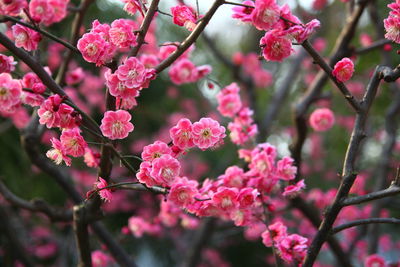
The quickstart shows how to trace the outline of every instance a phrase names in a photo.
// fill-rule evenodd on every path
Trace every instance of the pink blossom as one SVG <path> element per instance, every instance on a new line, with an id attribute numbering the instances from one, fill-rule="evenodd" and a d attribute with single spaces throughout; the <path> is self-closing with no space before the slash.
<path id="1" fill-rule="evenodd" d="M 372 254 L 365 258 L 364 262 L 364 266 L 367 267 L 386 267 L 386 264 L 384 258 L 377 254 Z"/>
<path id="2" fill-rule="evenodd" d="M 216 193 L 212 196 L 212 201 L 214 205 L 223 211 L 230 211 L 234 209 L 238 206 L 237 195 L 238 197 L 238 189 L 236 188 L 220 187 Z"/>
<path id="3" fill-rule="evenodd" d="M 271 73 L 269 71 L 261 69 L 254 71 L 251 75 L 256 86 L 261 88 L 265 88 L 273 84 L 273 77 Z"/>
<path id="4" fill-rule="evenodd" d="M 284 157 L 284 158 L 277 162 L 277 167 L 276 169 L 277 175 L 280 179 L 288 181 L 294 179 L 297 172 L 297 168 L 298 167 L 294 166 L 294 161 L 292 158 L 288 157 Z"/>
<path id="5" fill-rule="evenodd" d="M 12 56 L 8 56 L 1 54 L 0 55 L 0 73 L 4 73 L 5 72 L 9 73 L 15 70 L 15 66 L 17 63 Z"/>
<path id="6" fill-rule="evenodd" d="M 81 136 L 79 128 L 75 128 L 71 129 L 63 130 L 63 131 L 60 137 L 60 140 L 65 150 L 66 154 L 70 155 L 74 157 L 78 157 L 83 156 L 88 145 L 87 144 L 83 137 Z"/>
<path id="7" fill-rule="evenodd" d="M 15 39 L 15 44 L 17 47 L 21 47 L 28 51 L 31 51 L 36 50 L 41 39 L 41 35 L 37 32 L 27 27 L 17 24 L 12 26 L 12 32 Z"/>
<path id="8" fill-rule="evenodd" d="M 191 31 L 195 28 L 196 24 L 196 17 L 193 11 L 188 7 L 184 5 L 179 5 L 181 6 L 176 6 L 171 8 L 171 12 L 173 17 L 173 23 L 179 26 L 183 26 L 189 30 L 190 31 Z"/>
<path id="9" fill-rule="evenodd" d="M 239 203 L 240 208 L 248 208 L 254 205 L 259 194 L 258 190 L 253 188 L 248 187 L 240 190 L 238 195 L 237 199 Z"/>
<path id="10" fill-rule="evenodd" d="M 117 19 L 112 22 L 111 27 L 109 31 L 110 41 L 116 46 L 120 48 L 129 48 L 129 47 L 137 45 L 136 41 L 137 37 L 134 32 L 135 30 L 135 24 L 131 24 L 131 20 L 123 19 Z"/>
<path id="11" fill-rule="evenodd" d="M 130 122 L 131 116 L 128 111 L 122 110 L 118 110 L 116 111 L 109 111 L 105 112 L 104 116 L 101 122 L 100 128 L 102 132 L 102 134 L 112 140 L 119 139 L 123 139 L 127 137 L 129 133 L 134 130 L 134 125 Z"/>
<path id="12" fill-rule="evenodd" d="M 139 11 L 143 14 L 139 0 L 121 0 L 125 3 L 124 8 L 124 10 L 129 14 L 133 16 L 134 15 L 135 15 L 137 11 Z"/>
<path id="13" fill-rule="evenodd" d="M 102 65 L 108 61 L 113 55 L 108 52 L 110 44 L 103 39 L 101 34 L 97 33 L 86 33 L 78 40 L 77 47 L 82 54 L 83 58 L 88 62 L 94 63 L 98 66 Z"/>
<path id="14" fill-rule="evenodd" d="M 123 64 L 119 66 L 116 72 L 118 78 L 126 87 L 131 88 L 136 88 L 139 90 L 148 86 L 149 81 L 154 78 L 154 74 L 152 69 L 146 69 L 142 63 L 135 57 L 128 57 Z"/>
<path id="15" fill-rule="evenodd" d="M 225 127 L 221 126 L 218 122 L 210 118 L 203 118 L 198 122 L 194 123 L 192 128 L 193 142 L 196 146 L 203 150 L 214 146 L 221 142 L 225 136 Z"/>
<path id="16" fill-rule="evenodd" d="M 51 21 L 47 22 L 44 22 L 46 26 L 47 26 L 53 23 L 59 22 L 65 18 L 67 14 L 67 8 L 70 1 L 71 0 L 48 0 L 50 6 L 53 8 L 54 12 L 54 16 L 53 16 Z"/>
<path id="17" fill-rule="evenodd" d="M 232 83 L 217 94 L 218 106 L 217 108 L 220 113 L 224 116 L 233 118 L 237 112 L 241 109 L 242 105 L 241 99 L 239 93 L 240 88 L 238 87 L 236 83 Z M 234 90 L 230 87 L 235 87 L 235 90 Z"/>
<path id="18" fill-rule="evenodd" d="M 309 122 L 312 128 L 316 131 L 326 131 L 330 129 L 333 126 L 335 122 L 335 118 L 334 114 L 330 109 L 326 108 L 322 108 L 316 110 L 310 115 Z"/>
<path id="19" fill-rule="evenodd" d="M 289 263 L 294 261 L 298 262 L 302 262 L 306 255 L 307 247 L 307 243 L 308 239 L 299 235 L 295 234 L 294 234 L 283 237 L 278 243 L 277 246 L 279 252 L 282 259 Z"/>
<path id="20" fill-rule="evenodd" d="M 139 96 L 139 90 L 136 88 L 128 88 L 124 83 L 124 82 L 119 79 L 117 74 L 116 73 L 112 74 L 110 70 L 105 73 L 106 83 L 106 84 L 109 89 L 110 94 L 115 97 L 117 97 L 126 100 L 126 99 Z"/>
<path id="21" fill-rule="evenodd" d="M 196 66 L 189 60 L 184 58 L 179 60 L 172 65 L 169 71 L 169 75 L 171 79 L 172 82 L 177 85 L 194 82 L 198 79 L 198 74 Z"/>
<path id="22" fill-rule="evenodd" d="M 192 124 L 190 120 L 185 118 L 179 120 L 176 126 L 172 127 L 169 132 L 174 145 L 178 146 L 179 148 L 183 150 L 188 149 L 194 146 L 192 132 Z"/>
<path id="23" fill-rule="evenodd" d="M 233 13 L 232 15 L 232 19 L 233 18 L 239 19 L 244 22 L 251 22 L 252 20 L 252 13 L 254 9 L 255 8 L 241 6 L 236 6 L 232 8 Z M 247 0 L 243 2 L 243 4 L 248 6 L 252 6 L 254 7 L 254 2 L 252 1 Z"/>
<path id="24" fill-rule="evenodd" d="M 52 95 L 47 99 L 43 102 L 38 111 L 39 119 L 39 124 L 46 124 L 47 128 L 57 127 L 66 128 L 73 128 L 77 126 L 77 122 L 80 120 L 80 116 L 75 113 L 73 108 L 63 103 L 62 104 L 63 98 L 58 95 Z"/>
<path id="25" fill-rule="evenodd" d="M 99 152 L 95 150 L 88 147 L 86 147 L 84 157 L 84 161 L 88 167 L 92 167 L 94 168 L 98 167 L 100 162 L 100 158 L 101 156 Z"/>
<path id="26" fill-rule="evenodd" d="M 360 42 L 360 43 L 363 47 L 367 47 L 371 45 L 373 43 L 373 39 L 372 38 L 369 34 L 365 33 L 361 33 L 359 38 Z"/>
<path id="27" fill-rule="evenodd" d="M 345 82 L 349 80 L 352 76 L 354 71 L 354 65 L 352 61 L 348 58 L 343 58 L 343 59 L 336 63 L 332 72 L 332 74 L 337 80 L 341 82 Z"/>
<path id="28" fill-rule="evenodd" d="M 0 13 L 5 15 L 14 16 L 18 16 L 20 13 L 22 9 L 27 7 L 27 3 L 26 0 L 0 0 Z"/>
<path id="29" fill-rule="evenodd" d="M 140 183 L 146 184 L 146 186 L 151 187 L 157 185 L 157 182 L 152 178 L 150 174 L 152 166 L 150 162 L 146 161 L 145 161 L 140 164 L 140 168 L 138 173 L 137 173 L 136 177 Z"/>
<path id="30" fill-rule="evenodd" d="M 93 267 L 106 267 L 110 265 L 111 259 L 108 255 L 99 250 L 96 250 L 91 253 L 91 256 Z"/>
<path id="31" fill-rule="evenodd" d="M 22 88 L 20 83 L 18 80 L 14 80 L 10 74 L 8 73 L 1 73 L 0 76 L 0 111 L 5 111 L 17 104 L 20 103 L 20 97 L 22 92 Z"/>
<path id="32" fill-rule="evenodd" d="M 140 56 L 140 60 L 145 67 L 148 68 L 152 68 L 156 67 L 159 63 L 159 60 L 156 55 L 149 54 L 145 54 Z"/>
<path id="33" fill-rule="evenodd" d="M 246 177 L 245 176 L 244 171 L 243 169 L 238 167 L 239 166 L 231 166 L 226 169 L 224 174 L 219 176 L 218 179 L 222 180 L 222 184 L 228 187 L 232 187 L 241 188 L 244 186 Z"/>
<path id="34" fill-rule="evenodd" d="M 111 201 L 113 196 L 111 190 L 109 189 L 104 189 L 102 188 L 106 188 L 108 185 L 107 181 L 100 177 L 98 177 L 98 182 L 95 183 L 96 189 L 102 189 L 98 191 L 99 196 L 104 200 L 104 201 L 109 202 Z"/>
<path id="35" fill-rule="evenodd" d="M 151 177 L 153 177 L 157 183 L 162 185 L 171 186 L 176 178 L 179 176 L 180 170 L 181 169 L 180 162 L 176 159 L 170 155 L 166 154 L 167 155 L 163 155 L 159 158 L 156 158 L 152 163 L 152 168 L 150 173 Z"/>
<path id="36" fill-rule="evenodd" d="M 261 236 L 262 236 L 262 241 L 265 246 L 270 247 L 275 243 L 275 246 L 277 242 L 278 242 L 287 235 L 287 228 L 282 222 L 278 221 L 273 224 L 269 225 L 267 230 L 264 231 Z"/>
<path id="37" fill-rule="evenodd" d="M 252 17 L 252 22 L 257 29 L 261 30 L 265 30 L 267 31 L 273 28 L 274 24 L 278 22 L 280 13 L 280 9 L 275 0 L 256 0 L 255 3 L 255 7 L 251 15 Z"/>
<path id="38" fill-rule="evenodd" d="M 300 191 L 306 187 L 304 181 L 304 179 L 300 180 L 300 181 L 293 185 L 289 185 L 284 188 L 284 191 L 282 195 L 285 197 L 294 197 L 298 195 Z"/>
<path id="39" fill-rule="evenodd" d="M 144 147 L 141 156 L 144 161 L 148 161 L 151 162 L 156 159 L 161 157 L 163 155 L 171 155 L 172 153 L 171 148 L 165 143 L 161 141 L 156 141 L 152 144 L 148 145 Z"/>
<path id="40" fill-rule="evenodd" d="M 54 10 L 51 5 L 50 5 L 48 0 L 33 0 L 29 2 L 29 12 L 31 17 L 37 22 L 42 22 L 46 24 L 46 26 L 48 26 L 54 16 Z"/>
<path id="41" fill-rule="evenodd" d="M 314 0 L 312 4 L 312 8 L 315 10 L 321 10 L 327 5 L 328 1 L 326 0 Z"/>
<path id="42" fill-rule="evenodd" d="M 67 85 L 73 85 L 77 84 L 83 80 L 85 74 L 84 73 L 82 68 L 80 67 L 79 67 L 67 72 L 66 75 L 65 80 Z"/>
<path id="43" fill-rule="evenodd" d="M 289 37 L 282 32 L 278 30 L 271 30 L 266 33 L 264 37 L 260 41 L 260 46 L 262 47 L 262 51 L 264 58 L 268 61 L 276 61 L 281 62 L 283 59 L 289 57 L 293 51 L 292 43 Z"/>
<path id="44" fill-rule="evenodd" d="M 397 43 L 400 43 L 400 17 L 396 16 L 397 17 L 390 16 L 384 20 L 384 26 L 386 31 L 385 38 L 386 38 L 393 41 Z"/>
<path id="45" fill-rule="evenodd" d="M 193 180 L 189 180 L 186 178 L 177 178 L 172 185 L 168 195 L 168 200 L 170 201 L 179 207 L 185 208 L 188 205 L 194 202 L 195 201 L 194 197 L 198 192 L 197 188 L 198 184 L 197 182 Z"/>
<path id="46" fill-rule="evenodd" d="M 38 94 L 28 92 L 24 92 L 24 90 L 21 95 L 21 101 L 24 105 L 25 104 L 32 106 L 32 107 L 41 106 L 45 99 L 44 97 Z"/>
<path id="47" fill-rule="evenodd" d="M 64 161 L 67 166 L 71 166 L 71 158 L 67 157 L 67 155 L 65 149 L 62 144 L 58 139 L 54 138 L 51 139 L 52 147 L 53 147 L 51 150 L 47 151 L 46 156 L 52 160 L 53 160 L 55 164 L 59 165 Z"/>
<path id="48" fill-rule="evenodd" d="M 251 161 L 249 165 L 250 170 L 250 174 L 258 175 L 264 177 L 265 177 L 271 174 L 271 173 L 274 169 L 274 160 L 266 151 L 262 151 L 252 156 Z"/>
<path id="49" fill-rule="evenodd" d="M 142 237 L 144 233 L 148 231 L 149 226 L 150 226 L 148 222 L 146 222 L 143 218 L 134 216 L 131 216 L 128 221 L 128 225 L 129 229 L 136 238 L 138 238 Z"/>

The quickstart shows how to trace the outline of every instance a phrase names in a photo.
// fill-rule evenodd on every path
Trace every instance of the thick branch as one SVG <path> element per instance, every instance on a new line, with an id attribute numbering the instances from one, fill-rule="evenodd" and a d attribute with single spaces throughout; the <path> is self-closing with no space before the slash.
<path id="1" fill-rule="evenodd" d="M 0 179 L 0 192 L 3 196 L 9 203 L 18 207 L 24 209 L 34 212 L 39 212 L 44 214 L 53 221 L 72 221 L 72 212 L 68 211 L 57 209 L 51 206 L 45 201 L 40 199 L 36 199 L 29 201 L 20 198 L 12 193 Z"/>
<path id="2" fill-rule="evenodd" d="M 356 220 L 351 222 L 345 223 L 339 226 L 335 227 L 331 230 L 331 234 L 335 234 L 346 229 L 356 226 L 370 224 L 383 224 L 381 223 L 388 224 L 400 224 L 400 219 L 392 218 L 370 218 L 368 219 L 364 219 Z"/>
<path id="3" fill-rule="evenodd" d="M 92 265 L 90 246 L 89 241 L 89 237 L 88 226 L 85 211 L 84 205 L 78 205 L 73 207 L 73 226 L 76 240 L 79 254 L 79 258 L 78 267 L 91 267 Z"/>

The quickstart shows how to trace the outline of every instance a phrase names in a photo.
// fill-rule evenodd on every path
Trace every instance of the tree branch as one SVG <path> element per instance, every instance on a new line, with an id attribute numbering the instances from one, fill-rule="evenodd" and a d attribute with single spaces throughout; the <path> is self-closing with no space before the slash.
<path id="1" fill-rule="evenodd" d="M 388 224 L 400 224 L 400 219 L 392 218 L 367 218 L 369 219 L 364 219 L 356 220 L 351 222 L 345 223 L 339 226 L 335 227 L 331 230 L 330 234 L 335 234 L 346 229 L 356 226 L 370 224 L 383 224 L 381 223 Z"/>
<path id="2" fill-rule="evenodd" d="M 379 191 L 370 193 L 362 196 L 350 197 L 348 197 L 342 201 L 341 205 L 344 207 L 347 206 L 359 204 L 367 202 L 374 200 L 381 199 L 387 197 L 396 195 L 400 193 L 400 187 L 396 186 L 390 186 L 390 187 L 384 190 Z"/>

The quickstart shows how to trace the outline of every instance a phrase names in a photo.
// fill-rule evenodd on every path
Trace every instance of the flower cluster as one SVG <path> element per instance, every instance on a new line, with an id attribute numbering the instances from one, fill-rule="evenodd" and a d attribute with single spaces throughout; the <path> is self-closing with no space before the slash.
<path id="1" fill-rule="evenodd" d="M 318 20 L 314 20 L 304 25 L 297 17 L 292 14 L 288 5 L 280 7 L 275 0 L 256 0 L 254 4 L 250 3 L 250 1 L 244 1 L 250 5 L 247 7 L 237 7 L 233 8 L 233 17 L 241 20 L 244 22 L 250 22 L 259 30 L 267 31 L 260 41 L 260 45 L 263 51 L 264 58 L 268 61 L 281 61 L 285 58 L 291 55 L 293 51 L 292 44 L 293 41 L 300 43 L 304 42 L 320 24 Z M 254 5 L 254 9 L 250 7 Z"/>
<path id="2" fill-rule="evenodd" d="M 39 23 L 43 23 L 45 26 L 49 26 L 62 20 L 66 17 L 67 13 L 67 7 L 70 0 L 31 0 L 29 3 L 29 11 L 30 15 L 35 21 Z"/>
<path id="3" fill-rule="evenodd" d="M 128 48 L 137 44 L 136 40 L 137 38 L 134 31 L 138 29 L 138 25 L 134 21 L 126 19 L 118 19 L 112 22 L 111 26 L 107 24 L 101 24 L 97 19 L 92 23 L 92 27 L 89 33 L 84 34 L 79 40 L 77 44 L 77 47 L 86 61 L 93 63 L 95 63 L 98 67 L 110 61 L 113 57 L 117 49 Z"/>
<path id="4" fill-rule="evenodd" d="M 23 9 L 27 7 L 27 5 L 28 5 L 26 0 L 15 0 L 9 1 L 5 0 L 1 0 L 0 3 L 0 13 L 5 15 L 14 16 L 18 16 Z"/>
<path id="5" fill-rule="evenodd" d="M 391 10 L 388 17 L 384 21 L 384 26 L 386 31 L 385 38 L 386 38 L 393 41 L 397 43 L 400 43 L 400 1 L 398 0 L 397 0 L 393 3 L 391 3 L 387 5 Z"/>

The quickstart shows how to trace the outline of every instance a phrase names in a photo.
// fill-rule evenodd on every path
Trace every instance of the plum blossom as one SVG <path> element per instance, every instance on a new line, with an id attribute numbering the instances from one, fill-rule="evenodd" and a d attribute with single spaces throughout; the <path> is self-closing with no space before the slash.
<path id="1" fill-rule="evenodd" d="M 11 75 L 8 73 L 1 73 L 0 76 L 0 111 L 5 111 L 9 109 L 13 106 L 19 103 L 20 103 L 20 97 L 22 93 L 22 89 L 20 81 L 13 79 Z"/>
<path id="2" fill-rule="evenodd" d="M 47 151 L 46 156 L 52 160 L 53 160 L 55 164 L 59 165 L 64 161 L 67 166 L 71 166 L 71 158 L 67 157 L 67 154 L 64 147 L 60 141 L 59 139 L 53 138 L 52 137 L 51 142 L 53 148 L 51 150 Z"/>
<path id="3" fill-rule="evenodd" d="M 3 54 L 0 54 L 0 73 L 5 73 L 3 72 L 9 73 L 15 70 L 15 66 L 17 63 L 12 56 L 7 56 Z"/>
<path id="4" fill-rule="evenodd" d="M 300 180 L 300 181 L 293 185 L 289 185 L 284 188 L 284 191 L 282 195 L 285 197 L 294 197 L 298 195 L 302 189 L 304 189 L 306 186 L 304 182 L 304 179 Z"/>
<path id="5" fill-rule="evenodd" d="M 337 80 L 341 82 L 345 82 L 349 80 L 352 76 L 354 72 L 354 63 L 348 58 L 343 58 L 343 59 L 336 63 L 332 72 L 332 74 Z"/>
<path id="6" fill-rule="evenodd" d="M 79 128 L 74 128 L 72 129 L 67 129 L 63 131 L 60 137 L 60 140 L 65 150 L 66 154 L 70 155 L 74 157 L 78 157 L 83 156 L 88 145 L 81 135 L 80 132 Z"/>
<path id="7" fill-rule="evenodd" d="M 101 122 L 100 128 L 102 132 L 102 134 L 112 140 L 123 139 L 127 137 L 129 133 L 133 131 L 134 127 L 130 121 L 132 116 L 127 111 L 123 110 L 118 110 L 116 111 L 109 111 L 105 112 L 104 116 Z"/>
<path id="8" fill-rule="evenodd" d="M 111 259 L 108 255 L 103 252 L 99 250 L 96 250 L 91 253 L 91 256 L 93 267 L 106 267 L 110 265 Z"/>
<path id="9" fill-rule="evenodd" d="M 173 18 L 173 23 L 179 26 L 183 26 L 190 31 L 193 31 L 196 25 L 196 16 L 191 8 L 188 7 L 184 5 L 180 5 L 180 6 L 171 7 L 171 11 Z"/>
<path id="10" fill-rule="evenodd" d="M 23 8 L 26 8 L 27 6 L 27 1 L 25 0 L 0 0 L 0 13 L 3 14 L 11 16 L 18 16 Z"/>
<path id="11" fill-rule="evenodd" d="M 183 118 L 178 121 L 177 125 L 171 128 L 169 132 L 174 145 L 178 146 L 179 148 L 183 150 L 188 149 L 194 146 L 192 132 L 192 124 L 190 120 L 186 118 Z"/>
<path id="12" fill-rule="evenodd" d="M 386 267 L 386 264 L 384 258 L 377 254 L 372 254 L 365 258 L 364 262 L 364 266 L 367 267 Z"/>
<path id="13" fill-rule="evenodd" d="M 111 190 L 109 189 L 104 189 L 102 188 L 106 188 L 108 185 L 107 181 L 100 177 L 98 177 L 98 182 L 95 183 L 97 189 L 102 189 L 98 191 L 99 196 L 104 200 L 104 201 L 109 202 L 111 201 L 113 196 Z"/>
<path id="14" fill-rule="evenodd" d="M 281 31 L 277 30 L 268 31 L 260 41 L 260 45 L 262 48 L 262 53 L 264 58 L 268 61 L 276 61 L 281 62 L 285 58 L 289 57 L 293 51 L 292 42 L 288 35 Z"/>
<path id="15" fill-rule="evenodd" d="M 254 8 L 242 6 L 234 6 L 232 9 L 233 12 L 232 17 L 233 18 L 239 19 L 244 22 L 251 22 L 252 20 L 252 13 L 254 9 Z M 247 0 L 242 3 L 245 5 L 254 7 L 254 2 L 252 1 Z"/>
<path id="16" fill-rule="evenodd" d="M 179 161 L 170 155 L 166 154 L 167 155 L 163 155 L 160 157 L 155 159 L 152 163 L 152 168 L 150 174 L 157 182 L 158 183 L 162 185 L 171 186 L 174 182 L 174 181 L 179 175 L 181 167 Z"/>
<path id="17" fill-rule="evenodd" d="M 321 109 L 317 109 L 310 115 L 309 122 L 312 128 L 316 131 L 326 131 L 330 129 L 334 124 L 335 122 L 335 118 L 334 114 L 330 109 L 326 108 L 319 108 Z"/>
<path id="18" fill-rule="evenodd" d="M 294 261 L 298 262 L 302 262 L 306 255 L 308 239 L 297 234 L 292 234 L 282 238 L 277 244 L 278 252 L 279 250 L 280 255 L 284 261 L 289 262 L 289 263 Z"/>
<path id="19" fill-rule="evenodd" d="M 17 47 L 21 47 L 28 51 L 32 51 L 37 49 L 38 45 L 41 40 L 41 35 L 37 32 L 27 27 L 17 24 L 12 26 L 12 32 L 15 39 L 15 44 Z"/>
<path id="20" fill-rule="evenodd" d="M 150 80 L 154 78 L 154 73 L 155 75 L 154 69 L 146 69 L 144 65 L 140 61 L 140 60 L 135 57 L 130 57 L 125 60 L 123 64 L 119 66 L 116 72 L 118 78 L 122 83 L 125 86 L 129 88 L 135 88 L 139 90 L 148 87 Z"/>
<path id="21" fill-rule="evenodd" d="M 273 246 L 273 243 L 277 243 L 278 242 L 287 235 L 287 227 L 280 221 L 278 221 L 273 224 L 269 225 L 267 230 L 264 231 L 261 236 L 262 236 L 262 241 L 265 246 L 269 247 Z"/>
<path id="22" fill-rule="evenodd" d="M 218 122 L 210 118 L 203 118 L 199 121 L 194 123 L 192 128 L 193 142 L 196 146 L 203 150 L 212 147 L 223 141 L 222 140 L 225 136 L 225 127 L 221 126 Z"/>
<path id="23" fill-rule="evenodd" d="M 172 185 L 168 195 L 168 200 L 175 204 L 176 205 L 183 208 L 190 204 L 191 204 L 195 201 L 194 197 L 198 192 L 197 188 L 198 184 L 196 181 L 192 180 L 188 180 L 188 179 L 184 177 L 182 178 L 177 178 Z"/>
<path id="24" fill-rule="evenodd" d="M 172 153 L 171 148 L 165 143 L 161 141 L 156 141 L 152 144 L 148 145 L 144 147 L 141 156 L 144 161 L 148 161 L 151 162 L 156 159 L 161 157 L 163 155 L 171 155 Z"/>
<path id="25" fill-rule="evenodd" d="M 242 104 L 241 99 L 239 93 L 240 88 L 238 87 L 236 83 L 233 83 L 228 86 L 219 92 L 216 97 L 218 101 L 218 105 L 219 104 L 217 108 L 220 113 L 224 116 L 233 118 L 238 111 L 242 108 Z"/>
<path id="26" fill-rule="evenodd" d="M 88 62 L 94 63 L 98 66 L 100 66 L 107 62 L 110 58 L 107 52 L 107 48 L 111 45 L 105 41 L 99 33 L 85 33 L 77 43 L 77 47 L 82 54 L 83 58 Z"/>
<path id="27" fill-rule="evenodd" d="M 111 27 L 109 31 L 110 41 L 116 46 L 120 48 L 129 48 L 129 47 L 137 45 L 136 41 L 137 37 L 134 32 L 135 28 L 136 25 L 130 20 L 124 19 L 117 19 L 112 22 Z"/>
<path id="28" fill-rule="evenodd" d="M 265 30 L 267 31 L 273 28 L 274 24 L 278 22 L 280 13 L 280 9 L 275 0 L 256 0 L 255 3 L 255 7 L 252 13 L 251 14 L 252 18 L 252 22 L 255 27 L 260 30 Z"/>

